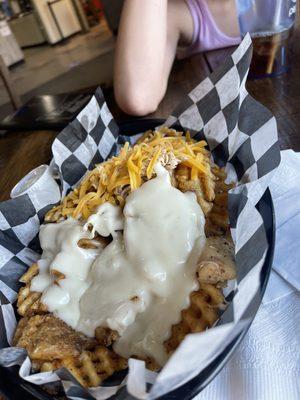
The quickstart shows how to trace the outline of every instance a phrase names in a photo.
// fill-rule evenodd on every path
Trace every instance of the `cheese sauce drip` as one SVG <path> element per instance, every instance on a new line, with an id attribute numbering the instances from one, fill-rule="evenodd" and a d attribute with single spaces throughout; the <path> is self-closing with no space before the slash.
<path id="1" fill-rule="evenodd" d="M 169 173 L 159 163 L 155 167 L 156 178 L 149 180 L 127 197 L 124 211 L 107 203 L 99 207 L 98 211 L 90 217 L 83 228 L 76 220 L 69 220 L 53 225 L 61 226 L 66 235 L 54 238 L 49 230 L 49 243 L 56 242 L 55 246 L 47 244 L 47 225 L 43 228 L 41 244 L 46 253 L 41 259 L 47 259 L 48 268 L 40 269 L 40 275 L 46 275 L 45 270 L 57 269 L 65 274 L 65 279 L 54 283 L 50 280 L 48 288 L 39 288 L 43 293 L 42 299 L 51 311 L 73 327 L 89 336 L 93 336 L 96 328 L 100 325 L 118 331 L 119 337 L 114 344 L 114 350 L 125 358 L 134 355 L 141 357 L 151 356 L 162 366 L 168 358 L 162 343 L 170 336 L 172 325 L 180 321 L 182 310 L 189 306 L 189 294 L 198 287 L 195 273 L 197 262 L 205 244 L 204 223 L 204 216 L 194 193 L 183 193 L 171 185 Z M 77 242 L 80 237 L 93 237 L 96 232 L 104 236 L 113 235 L 112 242 L 100 252 L 77 248 Z M 65 290 L 65 296 L 58 296 L 56 291 Z M 68 230 L 68 225 L 73 225 L 76 234 Z M 47 257 L 50 249 L 51 257 Z M 72 257 L 72 263 L 67 258 Z M 82 268 L 82 274 L 77 272 Z M 71 303 L 69 307 L 68 298 Z"/>
<path id="2" fill-rule="evenodd" d="M 87 250 L 80 248 L 77 244 L 80 239 L 87 238 L 91 238 L 91 234 L 83 229 L 82 225 L 77 221 L 73 219 L 69 219 L 61 223 L 41 225 L 39 237 L 41 247 L 43 250 L 42 257 L 38 262 L 39 274 L 31 280 L 31 291 L 43 292 L 41 300 L 48 308 L 52 312 L 71 326 L 75 328 L 80 315 L 79 304 L 79 300 L 89 285 L 86 279 L 91 266 L 97 255 L 100 255 L 100 250 Z"/>

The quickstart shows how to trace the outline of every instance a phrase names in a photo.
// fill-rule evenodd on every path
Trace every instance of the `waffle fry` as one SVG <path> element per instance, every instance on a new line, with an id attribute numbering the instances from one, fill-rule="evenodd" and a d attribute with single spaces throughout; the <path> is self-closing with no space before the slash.
<path id="1" fill-rule="evenodd" d="M 148 357 L 144 360 L 147 368 L 148 369 L 152 371 L 158 371 L 162 368 L 157 364 L 157 362 L 150 357 Z"/>
<path id="2" fill-rule="evenodd" d="M 216 308 L 219 310 L 223 310 L 224 308 L 227 304 L 223 294 L 221 290 L 214 285 L 200 282 L 200 289 L 204 294 L 205 301 L 209 304 L 210 307 Z"/>
<path id="3" fill-rule="evenodd" d="M 46 372 L 53 371 L 59 368 L 64 367 L 70 371 L 70 372 L 82 386 L 89 387 L 98 386 L 104 380 L 110 376 L 115 372 L 127 368 L 127 360 L 119 356 L 107 348 L 102 346 L 98 346 L 90 351 L 84 351 L 77 357 L 70 357 L 60 360 L 56 360 L 44 362 L 38 367 L 41 372 Z"/>
<path id="4" fill-rule="evenodd" d="M 187 334 L 201 332 L 211 327 L 217 321 L 219 313 L 218 310 L 224 307 L 224 297 L 221 291 L 212 285 L 207 284 L 203 284 L 198 291 L 191 293 L 190 298 L 191 303 L 189 308 L 182 311 L 181 315 L 182 317 L 181 321 L 177 324 L 172 326 L 172 332 L 170 338 L 166 340 L 164 344 L 167 352 L 170 353 L 174 352 Z"/>
<path id="5" fill-rule="evenodd" d="M 23 276 L 18 280 L 26 285 L 20 289 L 18 294 L 17 301 L 17 308 L 19 315 L 24 316 L 32 315 L 37 314 L 42 314 L 47 312 L 47 309 L 45 305 L 41 303 L 40 299 L 41 297 L 41 293 L 33 292 L 30 291 L 30 284 L 34 276 L 38 275 L 38 266 L 35 262 L 23 275 Z"/>
<path id="6" fill-rule="evenodd" d="M 62 367 L 62 361 L 60 360 L 52 360 L 54 361 L 38 362 L 40 363 L 36 362 L 35 361 L 34 368 L 36 371 L 45 372 L 51 372 Z"/>
<path id="7" fill-rule="evenodd" d="M 82 386 L 87 387 L 92 387 L 97 386 L 104 380 L 114 373 L 127 367 L 127 360 L 119 356 L 111 350 L 103 346 L 98 346 L 91 351 L 84 351 L 79 357 L 67 358 L 62 361 L 62 365 L 69 370 Z"/>
<path id="8" fill-rule="evenodd" d="M 175 171 L 175 178 L 177 182 L 177 188 L 184 192 L 188 191 L 192 191 L 196 194 L 198 202 L 202 209 L 204 214 L 206 215 L 212 210 L 215 194 L 214 190 L 215 186 L 215 178 L 208 167 L 207 169 L 209 176 L 205 175 L 205 178 L 201 178 L 197 176 L 195 180 L 191 178 L 189 169 L 184 165 L 179 165 Z"/>
<path id="9" fill-rule="evenodd" d="M 111 345 L 118 337 L 118 333 L 115 331 L 108 328 L 99 326 L 99 327 L 96 328 L 95 332 L 95 336 L 96 338 L 98 343 L 102 345 L 107 347 Z"/>
<path id="10" fill-rule="evenodd" d="M 25 285 L 27 286 L 21 288 L 19 291 L 17 299 L 17 308 L 19 315 L 24 316 L 28 316 L 36 314 L 43 314 L 47 312 L 48 311 L 46 306 L 40 301 L 41 295 L 41 293 L 35 292 L 31 292 L 30 289 L 30 284 Z"/>
<path id="11" fill-rule="evenodd" d="M 38 274 L 39 270 L 37 263 L 35 263 L 31 265 L 27 271 L 23 274 L 19 280 L 21 282 L 25 284 L 29 284 L 27 283 L 31 282 L 32 278 Z"/>
<path id="12" fill-rule="evenodd" d="M 216 166 L 212 170 L 216 178 L 215 185 L 215 197 L 210 211 L 207 215 L 205 228 L 205 232 L 207 237 L 212 236 L 223 236 L 228 229 L 229 224 L 228 205 L 228 191 L 235 186 L 233 183 L 227 184 L 225 182 L 226 178 L 226 174 L 225 170 Z"/>

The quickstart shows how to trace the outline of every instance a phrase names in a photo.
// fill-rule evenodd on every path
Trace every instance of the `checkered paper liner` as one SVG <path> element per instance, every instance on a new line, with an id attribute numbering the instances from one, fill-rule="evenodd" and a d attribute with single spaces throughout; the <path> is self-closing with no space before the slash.
<path id="1" fill-rule="evenodd" d="M 146 370 L 143 361 L 129 359 L 129 370 L 113 376 L 100 387 L 87 390 L 81 387 L 67 370 L 61 369 L 55 372 L 31 374 L 31 364 L 25 350 L 9 347 L 17 323 L 13 306 L 19 287 L 18 279 L 39 256 L 38 232 L 45 212 L 53 206 L 53 197 L 37 204 L 28 194 L 0 203 L 0 350 L 0 366 L 21 365 L 19 375 L 29 382 L 39 385 L 60 380 L 68 397 L 79 399 L 124 399 L 129 393 L 139 399 L 154 399 L 175 389 L 197 376 L 231 344 L 255 314 L 253 306 L 261 285 L 260 273 L 268 250 L 264 221 L 255 207 L 267 188 L 272 176 L 280 162 L 280 157 L 275 119 L 269 111 L 250 96 L 245 87 L 252 51 L 251 39 L 248 34 L 232 55 L 215 71 L 184 97 L 179 105 L 164 123 L 169 127 L 178 126 L 189 130 L 198 139 L 204 138 L 208 144 L 215 162 L 220 166 L 225 166 L 230 178 L 236 180 L 237 186 L 229 193 L 229 210 L 232 235 L 234 239 L 237 265 L 237 280 L 233 289 L 228 294 L 229 305 L 216 327 L 202 333 L 187 336 L 183 342 L 159 374 Z M 52 164 L 59 171 L 63 196 L 80 182 L 85 173 L 99 163 L 117 153 L 122 144 L 128 139 L 133 144 L 137 137 L 120 136 L 118 126 L 108 109 L 99 88 L 89 103 L 72 122 L 57 136 L 52 145 L 53 157 Z"/>

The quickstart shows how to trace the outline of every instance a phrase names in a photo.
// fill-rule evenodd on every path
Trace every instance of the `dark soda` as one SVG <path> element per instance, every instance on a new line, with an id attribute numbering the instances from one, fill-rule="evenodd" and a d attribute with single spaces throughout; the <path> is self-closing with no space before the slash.
<path id="1" fill-rule="evenodd" d="M 265 31 L 251 34 L 253 45 L 253 54 L 250 68 L 249 77 L 256 78 L 260 78 L 277 75 L 287 71 L 290 64 L 293 27 L 282 30 L 278 32 Z"/>

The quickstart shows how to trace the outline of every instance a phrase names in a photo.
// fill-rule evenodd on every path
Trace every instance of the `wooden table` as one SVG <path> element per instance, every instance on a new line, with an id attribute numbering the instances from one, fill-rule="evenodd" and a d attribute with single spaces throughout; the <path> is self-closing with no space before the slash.
<path id="1" fill-rule="evenodd" d="M 281 149 L 291 148 L 300 152 L 300 94 L 300 26 L 295 31 L 293 64 L 290 72 L 278 77 L 252 81 L 248 81 L 247 86 L 250 93 L 258 100 L 270 109 L 276 117 L 278 124 L 278 129 Z M 1 173 L 0 190 L 0 201 L 8 199 L 12 188 L 27 172 L 41 164 L 48 163 L 51 158 L 51 145 L 57 133 L 52 131 L 37 131 L 33 132 L 12 132 L 0 137 L 0 169 Z M 189 59 L 176 62 L 172 70 L 166 95 L 156 111 L 150 117 L 162 118 L 167 117 L 177 104 L 182 95 L 190 90 L 203 79 L 224 60 L 224 57 L 232 52 L 235 48 L 230 48 L 210 52 L 203 55 L 196 55 Z M 114 102 L 112 91 L 108 91 L 106 95 L 109 106 L 115 118 L 122 120 L 130 118 L 121 113 Z"/>

